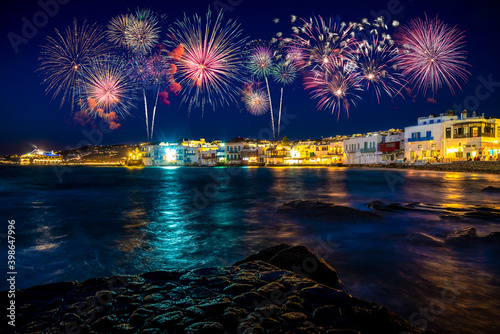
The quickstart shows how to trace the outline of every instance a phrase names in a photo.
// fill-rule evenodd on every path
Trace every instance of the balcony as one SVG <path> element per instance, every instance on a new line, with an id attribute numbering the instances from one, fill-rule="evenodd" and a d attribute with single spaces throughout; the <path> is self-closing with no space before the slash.
<path id="1" fill-rule="evenodd" d="M 434 137 L 432 136 L 427 136 L 423 137 L 413 138 L 408 138 L 408 142 L 414 142 L 425 141 L 429 141 L 434 140 Z"/>
<path id="2" fill-rule="evenodd" d="M 360 152 L 363 153 L 372 153 L 376 152 L 376 148 L 372 147 L 374 148 L 364 148 L 360 149 Z"/>

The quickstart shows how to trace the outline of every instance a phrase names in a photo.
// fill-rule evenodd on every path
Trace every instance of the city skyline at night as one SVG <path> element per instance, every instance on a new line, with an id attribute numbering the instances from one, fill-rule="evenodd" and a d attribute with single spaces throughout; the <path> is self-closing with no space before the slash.
<path id="1" fill-rule="evenodd" d="M 373 20 L 382 14 L 389 15 L 389 22 L 397 21 L 402 26 L 414 19 L 437 16 L 443 22 L 464 32 L 469 75 L 466 82 L 460 81 L 461 90 L 456 86 L 454 96 L 446 86 L 434 93 L 414 90 L 410 94 L 404 89 L 396 98 L 382 97 L 379 104 L 375 95 L 365 94 L 362 100 L 349 108 L 349 114 L 342 111 L 338 117 L 325 110 L 318 110 L 317 102 L 305 88 L 303 77 L 284 88 L 282 127 L 280 137 L 286 136 L 291 139 L 316 138 L 366 132 L 389 128 L 402 128 L 411 124 L 417 117 L 441 113 L 453 109 L 459 112 L 463 109 L 498 117 L 500 74 L 495 64 L 500 47 L 493 36 L 491 13 L 486 5 L 468 3 L 457 7 L 450 1 L 438 3 L 390 0 L 375 3 L 366 1 L 358 1 L 355 9 L 345 3 L 326 4 L 322 2 L 293 3 L 236 1 L 230 5 L 223 1 L 195 1 L 185 7 L 179 4 L 166 6 L 161 2 L 151 1 L 101 4 L 75 1 L 57 2 L 57 8 L 33 2 L 28 5 L 10 5 L 8 18 L 2 24 L 4 35 L 3 62 L 4 119 L 2 123 L 0 153 L 11 154 L 29 151 L 33 146 L 63 149 L 76 146 L 86 138 L 82 132 L 92 130 L 91 123 L 81 127 L 67 103 L 60 109 L 60 98 L 51 100 L 52 94 L 45 94 L 40 73 L 36 71 L 39 66 L 40 47 L 46 43 L 46 36 L 54 36 L 55 28 L 62 30 L 75 19 L 104 26 L 112 17 L 141 8 L 147 8 L 165 15 L 165 26 L 172 26 L 185 15 L 190 16 L 196 13 L 203 17 L 209 7 L 213 11 L 223 8 L 225 19 L 236 20 L 247 40 L 270 40 L 279 32 L 289 36 L 292 32 L 291 15 L 307 18 L 315 15 L 327 18 L 338 15 L 345 21 Z M 216 106 L 215 112 L 211 105 L 193 108 L 188 112 L 189 103 L 182 103 L 185 91 L 181 90 L 177 96 L 170 94 L 169 105 L 159 102 L 156 113 L 154 141 L 174 141 L 180 138 L 200 138 L 230 140 L 236 136 L 259 138 L 270 129 L 269 110 L 265 115 L 255 116 L 248 112 L 239 95 L 228 105 Z M 147 140 L 142 102 L 139 98 L 130 110 L 130 114 L 120 120 L 120 126 L 103 137 L 102 144 L 137 143 Z M 270 85 L 275 118 L 278 117 L 280 90 L 279 85 Z M 41 20 L 33 32 L 24 25 L 34 19 Z M 393 36 L 399 28 L 390 27 L 389 31 Z M 40 11 L 54 15 L 40 15 Z"/>

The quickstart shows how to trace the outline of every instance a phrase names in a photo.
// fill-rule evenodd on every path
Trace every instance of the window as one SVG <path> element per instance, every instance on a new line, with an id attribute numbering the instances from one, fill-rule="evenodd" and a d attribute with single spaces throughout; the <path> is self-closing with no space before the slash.
<path id="1" fill-rule="evenodd" d="M 367 149 L 367 144 L 369 143 L 365 142 L 364 143 L 364 149 Z"/>
<path id="2" fill-rule="evenodd" d="M 430 120 L 429 123 L 429 124 L 433 124 L 434 122 L 434 120 Z"/>
<path id="3" fill-rule="evenodd" d="M 238 151 L 241 151 L 241 146 L 238 146 Z"/>
<path id="4" fill-rule="evenodd" d="M 410 159 L 413 159 L 411 160 L 415 159 L 415 151 L 411 151 L 410 154 Z"/>
<path id="5" fill-rule="evenodd" d="M 426 137 L 428 140 L 431 136 L 431 131 L 427 131 L 426 133 Z"/>
<path id="6" fill-rule="evenodd" d="M 446 138 L 451 138 L 451 128 L 446 128 Z"/>

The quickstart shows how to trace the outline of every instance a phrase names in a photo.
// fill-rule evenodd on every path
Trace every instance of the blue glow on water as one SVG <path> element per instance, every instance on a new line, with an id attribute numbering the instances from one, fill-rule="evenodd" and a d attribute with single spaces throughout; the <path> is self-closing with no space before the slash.
<path id="1" fill-rule="evenodd" d="M 351 294 L 383 304 L 407 317 L 439 296 L 450 281 L 464 288 L 455 303 L 449 305 L 429 327 L 465 329 L 468 323 L 475 323 L 483 332 L 500 327 L 500 321 L 495 313 L 500 309 L 500 249 L 493 245 L 474 245 L 463 248 L 439 248 L 415 246 L 407 243 L 406 234 L 413 232 L 425 232 L 442 238 L 450 231 L 473 224 L 481 235 L 500 230 L 499 222 L 474 219 L 455 219 L 443 215 L 442 211 L 410 212 L 388 215 L 383 221 L 375 223 L 354 223 L 310 220 L 277 214 L 276 209 L 281 203 L 297 199 L 316 199 L 365 210 L 367 202 L 378 200 L 385 202 L 419 202 L 456 208 L 475 205 L 499 207 L 500 196 L 486 195 L 479 190 L 487 186 L 500 184 L 500 176 L 419 171 L 326 168 L 182 168 L 173 166 L 158 168 L 121 168 L 73 167 L 70 173 L 63 174 L 63 182 L 59 183 L 52 167 L 0 167 L 0 215 L 5 219 L 15 219 L 19 288 L 52 282 L 84 279 L 115 274 L 133 274 L 170 268 L 189 268 L 231 264 L 260 249 L 278 243 L 300 243 L 320 252 L 337 271 Z M 0 289 L 7 289 L 6 281 L 1 281 Z M 0 267 L 6 272 L 6 260 Z"/>

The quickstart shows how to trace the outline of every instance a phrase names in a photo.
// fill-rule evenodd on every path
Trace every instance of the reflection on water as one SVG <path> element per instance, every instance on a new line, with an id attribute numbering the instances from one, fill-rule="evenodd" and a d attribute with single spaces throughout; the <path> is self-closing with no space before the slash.
<path id="1" fill-rule="evenodd" d="M 407 244 L 406 234 L 420 231 L 443 239 L 451 231 L 473 224 L 481 236 L 500 229 L 498 222 L 457 216 L 465 209 L 470 210 L 476 205 L 498 209 L 499 195 L 485 195 L 479 191 L 486 186 L 499 184 L 500 176 L 490 175 L 372 169 L 309 168 L 74 168 L 72 173 L 64 174 L 64 183 L 58 183 L 52 168 L 11 168 L 1 167 L 2 182 L 0 190 L 0 211 L 3 217 L 16 220 L 18 260 L 18 287 L 23 287 L 64 280 L 77 280 L 114 274 L 136 274 L 144 271 L 231 264 L 253 252 L 276 243 L 300 243 L 320 252 L 337 270 L 350 293 L 385 305 L 420 324 L 453 332 L 484 333 L 500 331 L 500 291 L 499 246 L 482 244 L 454 247 L 424 247 Z M 387 214 L 383 221 L 376 223 L 357 223 L 314 221 L 276 214 L 276 209 L 282 202 L 309 197 L 366 210 L 366 203 L 375 200 L 404 203 L 419 202 L 418 210 Z M 6 283 L 2 281 L 0 289 L 7 289 Z"/>

